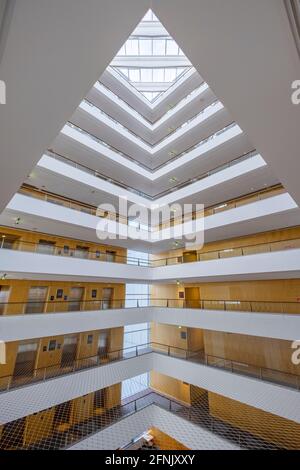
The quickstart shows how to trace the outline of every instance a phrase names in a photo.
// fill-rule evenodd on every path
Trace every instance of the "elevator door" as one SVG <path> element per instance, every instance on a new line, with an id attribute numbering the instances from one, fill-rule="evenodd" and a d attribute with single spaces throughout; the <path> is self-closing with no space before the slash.
<path id="1" fill-rule="evenodd" d="M 62 367 L 66 367 L 71 366 L 76 359 L 77 347 L 78 339 L 77 335 L 69 335 L 71 336 L 66 336 L 64 339 L 64 343 L 62 353 L 61 365 Z"/>
<path id="2" fill-rule="evenodd" d="M 186 263 L 193 262 L 197 261 L 197 251 L 195 250 L 191 251 L 188 251 L 183 253 L 183 262 Z"/>
<path id="3" fill-rule="evenodd" d="M 87 247 L 80 246 L 76 246 L 75 255 L 75 257 L 79 258 L 83 258 L 84 259 L 88 258 L 89 254 L 89 248 Z"/>
<path id="4" fill-rule="evenodd" d="M 27 341 L 19 344 L 17 354 L 13 375 L 13 380 L 21 379 L 27 377 L 32 377 L 34 372 L 37 354 L 38 346 L 38 341 Z"/>
<path id="5" fill-rule="evenodd" d="M 9 286 L 0 286 L 0 315 L 2 315 L 5 313 L 6 309 L 6 304 L 8 301 L 9 296 L 10 288 Z"/>
<path id="6" fill-rule="evenodd" d="M 99 332 L 98 345 L 98 355 L 101 356 L 105 355 L 108 351 L 109 341 L 109 332 L 104 330 Z"/>
<path id="7" fill-rule="evenodd" d="M 185 290 L 185 299 L 186 307 L 191 308 L 199 308 L 200 306 L 200 292 L 198 287 L 186 287 Z"/>
<path id="8" fill-rule="evenodd" d="M 106 389 L 99 389 L 101 390 L 97 390 L 94 394 L 94 408 L 97 409 L 102 409 L 105 407 L 105 403 Z"/>
<path id="9" fill-rule="evenodd" d="M 46 254 L 54 254 L 55 246 L 55 242 L 50 241 L 41 239 L 38 244 L 37 248 L 37 252 L 39 253 Z"/>
<path id="10" fill-rule="evenodd" d="M 112 308 L 112 304 L 113 294 L 114 289 L 112 288 L 104 288 L 102 292 L 102 297 L 103 301 L 102 303 L 103 307 L 101 308 L 106 309 Z"/>
<path id="11" fill-rule="evenodd" d="M 1 248 L 12 249 L 14 248 L 14 245 L 19 238 L 11 235 L 2 234 L 0 244 Z"/>
<path id="12" fill-rule="evenodd" d="M 115 262 L 116 258 L 116 252 L 112 251 L 108 251 L 107 249 L 106 254 L 106 261 L 111 262 Z"/>
<path id="13" fill-rule="evenodd" d="M 25 309 L 25 314 L 39 313 L 43 313 L 44 311 L 46 298 L 47 298 L 48 287 L 46 286 L 34 286 L 29 289 L 29 290 L 27 303 Z"/>
<path id="14" fill-rule="evenodd" d="M 55 407 L 55 412 L 53 422 L 53 427 L 56 431 L 56 427 L 64 423 L 69 423 L 71 415 L 72 405 L 72 401 L 69 401 L 59 404 Z"/>
<path id="15" fill-rule="evenodd" d="M 84 293 L 84 288 L 82 287 L 72 287 L 70 290 L 68 309 L 70 311 L 80 311 L 81 309 L 81 303 L 83 299 Z"/>

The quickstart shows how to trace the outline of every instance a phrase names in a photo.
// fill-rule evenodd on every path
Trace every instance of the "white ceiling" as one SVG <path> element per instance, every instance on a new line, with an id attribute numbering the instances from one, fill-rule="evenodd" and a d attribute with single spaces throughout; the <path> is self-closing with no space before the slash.
<path id="1" fill-rule="evenodd" d="M 188 181 L 207 172 L 233 160 L 253 150 L 253 146 L 246 137 L 245 134 L 241 134 L 217 147 L 206 152 L 199 157 L 189 161 L 179 168 L 175 168 L 171 167 L 164 175 L 152 181 L 145 177 L 139 167 L 132 169 L 125 159 L 125 165 L 121 164 L 117 161 L 110 158 L 60 133 L 55 142 L 53 149 L 59 154 L 85 166 L 130 187 L 143 192 L 151 196 L 158 194 L 177 185 Z M 170 181 L 171 177 L 176 177 L 177 182 Z M 175 163 L 180 163 L 178 158 Z"/>
<path id="2" fill-rule="evenodd" d="M 300 203 L 300 194 L 299 175 L 300 171 L 299 140 L 300 105 L 293 105 L 291 99 L 291 85 L 293 81 L 300 78 L 300 64 L 299 57 L 285 7 L 285 2 L 280 0 L 228 0 L 220 2 L 219 0 L 188 0 L 183 2 L 179 0 L 153 0 L 152 9 L 187 56 L 229 111 L 233 118 L 247 134 L 252 143 L 297 202 Z"/>
<path id="3" fill-rule="evenodd" d="M 42 154 L 47 148 L 100 75 L 104 72 L 111 59 L 147 10 L 148 0 L 88 0 L 84 1 L 64 0 L 43 0 L 27 2 L 23 0 L 15 0 L 14 8 L 7 34 L 1 37 L 0 50 L 3 50 L 0 66 L 0 78 L 7 83 L 7 103 L 0 108 L 0 133 L 1 155 L 0 190 L 0 208 L 4 208 L 7 202 L 17 190 Z"/>
<path id="4" fill-rule="evenodd" d="M 238 164 L 237 168 L 241 165 L 244 167 L 237 172 L 238 176 L 234 176 L 234 173 L 226 168 L 218 173 L 202 179 L 202 185 L 197 185 L 193 187 L 173 192 L 169 195 L 155 201 L 155 204 L 163 204 L 167 199 L 171 198 L 172 202 L 191 203 L 197 201 L 209 206 L 274 185 L 278 183 L 278 179 L 274 178 L 267 165 L 263 165 L 258 162 L 250 164 L 251 158 L 242 163 Z M 109 186 L 106 190 L 106 185 L 101 184 L 103 180 L 96 178 L 86 180 L 82 178 L 86 173 L 79 172 L 75 179 L 67 165 L 66 169 L 63 176 L 61 168 L 57 169 L 52 159 L 47 158 L 47 162 L 43 163 L 43 161 L 31 172 L 30 177 L 26 179 L 26 183 L 32 186 L 79 201 L 96 206 L 104 202 L 111 203 L 117 205 L 119 196 L 121 192 L 116 185 L 114 194 Z M 154 204 L 150 201 L 127 193 L 121 193 L 125 194 L 129 202 L 131 202 L 149 207 Z M 212 179 L 211 183 L 208 182 Z"/>

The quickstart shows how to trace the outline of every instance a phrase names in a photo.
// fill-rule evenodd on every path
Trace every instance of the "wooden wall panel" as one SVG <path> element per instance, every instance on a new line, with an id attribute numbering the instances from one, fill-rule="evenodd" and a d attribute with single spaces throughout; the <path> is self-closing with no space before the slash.
<path id="1" fill-rule="evenodd" d="M 299 424 L 266 412 L 234 400 L 209 392 L 209 404 L 210 414 L 214 417 L 226 422 L 242 430 L 250 432 L 252 434 L 278 446 L 287 449 L 299 450 L 300 446 L 300 426 Z"/>
<path id="2" fill-rule="evenodd" d="M 188 448 L 183 445 L 183 444 L 164 433 L 157 428 L 152 427 L 149 431 L 149 434 L 153 436 L 154 440 L 154 445 L 155 445 L 161 450 L 189 450 Z"/>
<path id="3" fill-rule="evenodd" d="M 171 398 L 174 398 L 184 403 L 190 404 L 191 397 L 190 396 L 190 385 L 184 382 L 178 380 L 172 377 L 167 376 L 159 373 L 155 371 L 150 371 L 150 387 L 158 392 L 163 394 Z"/>
<path id="4" fill-rule="evenodd" d="M 121 402 L 121 395 L 122 385 L 123 384 L 119 383 L 106 388 L 105 407 L 106 409 L 110 409 L 114 407 L 119 405 Z"/>
<path id="5" fill-rule="evenodd" d="M 57 311 L 68 311 L 68 304 L 63 302 L 64 299 L 57 299 L 57 289 L 63 289 L 63 296 L 67 296 L 67 300 L 70 299 L 70 291 L 72 287 L 84 287 L 84 293 L 83 300 L 85 301 L 100 300 L 103 296 L 103 289 L 108 288 L 113 288 L 113 296 L 112 300 L 119 300 L 125 298 L 125 284 L 103 283 L 78 283 L 70 281 L 28 280 L 0 280 L 0 286 L 10 286 L 10 292 L 8 301 L 12 304 L 7 306 L 4 315 L 23 313 L 22 308 L 25 309 L 19 303 L 26 303 L 28 300 L 28 295 L 30 287 L 41 286 L 48 287 L 46 299 L 48 302 L 44 309 L 45 314 Z M 93 308 L 92 303 L 87 302 L 85 306 L 87 310 Z M 92 297 L 92 290 L 97 290 L 97 294 L 95 298 Z M 50 300 L 53 295 L 54 300 Z M 63 301 L 60 303 L 56 303 L 59 301 Z"/>
<path id="6" fill-rule="evenodd" d="M 94 251 L 98 250 L 103 252 L 107 251 L 114 251 L 117 255 L 122 256 L 126 256 L 128 251 L 124 248 L 110 245 L 106 245 L 75 239 L 65 238 L 60 236 L 56 236 L 44 233 L 36 232 L 31 232 L 26 230 L 10 228 L 8 227 L 0 226 L 0 237 L 4 235 L 16 237 L 19 239 L 15 242 L 14 246 L 18 247 L 24 251 L 33 251 L 33 247 L 25 242 L 34 243 L 38 243 L 40 239 L 41 239 L 53 242 L 60 247 L 69 246 L 70 250 L 74 249 L 78 246 L 88 247 L 90 250 Z"/>
<path id="7" fill-rule="evenodd" d="M 198 246 L 193 247 L 193 249 L 205 253 L 211 251 L 216 251 L 226 249 L 232 249 L 241 247 L 252 246 L 265 243 L 278 242 L 285 240 L 290 240 L 300 238 L 300 226 L 294 227 L 260 233 L 212 242 L 204 243 L 204 247 Z M 186 249 L 178 248 L 180 249 L 171 250 L 151 255 L 150 259 L 156 260 L 168 257 L 174 257 L 181 256 L 186 252 L 190 253 L 191 257 L 192 248 Z"/>
<path id="8" fill-rule="evenodd" d="M 294 365 L 291 360 L 291 356 L 294 350 L 291 347 L 291 342 L 289 341 L 245 335 L 204 330 L 204 338 L 205 354 L 214 356 L 265 368 L 286 372 L 293 374 L 300 375 L 300 365 Z"/>
<path id="9" fill-rule="evenodd" d="M 32 444 L 50 436 L 52 433 L 53 422 L 55 410 L 55 407 L 50 409 L 46 410 L 26 417 L 25 422 L 25 427 L 23 441 L 24 446 Z"/>

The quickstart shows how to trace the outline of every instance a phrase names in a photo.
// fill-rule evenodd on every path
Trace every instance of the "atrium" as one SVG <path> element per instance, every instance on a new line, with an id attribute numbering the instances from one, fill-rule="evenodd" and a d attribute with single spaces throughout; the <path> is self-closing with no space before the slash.
<path id="1" fill-rule="evenodd" d="M 299 183 L 300 61 L 300 0 L 50 0 L 1 0 L 0 11 L 0 451 L 123 450 L 180 451 L 182 459 L 185 451 L 214 450 L 300 450 L 300 188 Z"/>

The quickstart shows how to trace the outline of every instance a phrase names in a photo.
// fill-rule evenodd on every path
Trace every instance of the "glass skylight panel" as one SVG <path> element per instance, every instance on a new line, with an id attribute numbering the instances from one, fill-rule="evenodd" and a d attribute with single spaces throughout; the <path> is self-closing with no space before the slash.
<path id="1" fill-rule="evenodd" d="M 153 56 L 163 56 L 167 54 L 165 54 L 166 40 L 164 39 L 154 39 L 153 42 Z"/>
<path id="2" fill-rule="evenodd" d="M 170 39 L 166 40 L 166 55 L 178 55 L 179 53 L 179 48 L 175 41 Z"/>
<path id="3" fill-rule="evenodd" d="M 147 38 L 129 38 L 126 42 L 118 52 L 117 56 L 179 56 L 177 55 L 184 56 L 183 52 L 181 50 L 173 39 L 169 38 L 155 38 L 151 39 Z"/>
<path id="4" fill-rule="evenodd" d="M 140 39 L 139 42 L 139 54 L 145 56 L 151 56 L 152 54 L 152 40 L 150 39 Z"/>
<path id="5" fill-rule="evenodd" d="M 157 17 L 155 15 L 150 9 L 143 18 L 142 21 L 143 22 L 151 22 L 155 21 L 155 22 L 159 21 Z"/>
<path id="6" fill-rule="evenodd" d="M 139 55 L 139 41 L 135 39 L 128 39 L 125 44 L 125 47 L 126 55 Z"/>
<path id="7" fill-rule="evenodd" d="M 140 80 L 140 69 L 129 69 L 129 80 L 132 82 L 139 82 Z"/>
<path id="8" fill-rule="evenodd" d="M 152 69 L 146 68 L 148 69 L 141 69 L 141 82 L 152 82 L 153 80 L 153 78 Z"/>
<path id="9" fill-rule="evenodd" d="M 164 69 L 153 69 L 153 82 L 164 82 Z"/>
<path id="10" fill-rule="evenodd" d="M 111 67 L 116 70 L 125 78 L 141 93 L 151 102 L 164 92 L 182 76 L 184 72 L 192 68 L 191 64 L 187 61 L 181 59 L 186 57 L 177 44 L 167 33 L 161 24 L 163 32 L 155 36 L 145 36 L 133 34 L 128 39 L 118 52 L 115 63 L 112 60 Z M 154 21 L 160 23 L 150 9 L 141 22 L 149 22 Z M 153 88 L 150 86 L 153 82 Z M 119 56 L 119 64 L 117 58 Z M 176 64 L 177 59 L 178 65 Z"/>
<path id="11" fill-rule="evenodd" d="M 173 82 L 176 78 L 177 77 L 176 68 L 167 68 L 169 69 L 165 69 L 165 82 Z"/>

